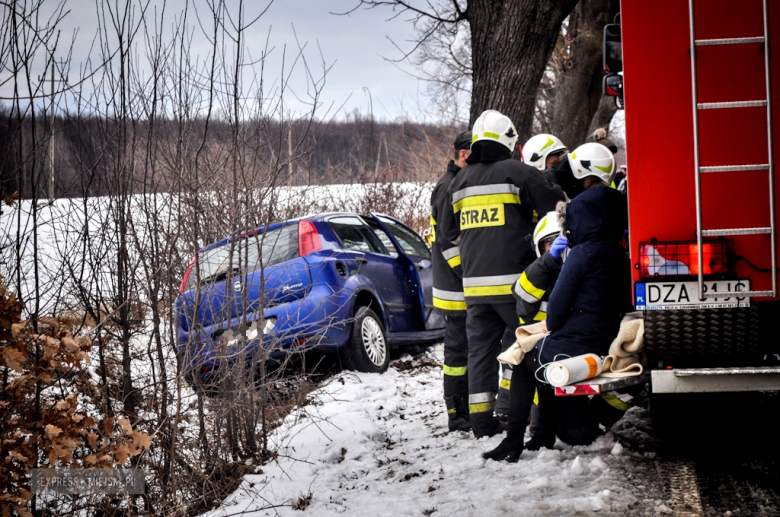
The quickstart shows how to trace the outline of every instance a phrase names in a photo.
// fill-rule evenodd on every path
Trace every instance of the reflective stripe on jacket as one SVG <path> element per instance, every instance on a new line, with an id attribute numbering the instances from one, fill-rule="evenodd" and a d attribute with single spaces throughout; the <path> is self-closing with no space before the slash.
<path id="1" fill-rule="evenodd" d="M 535 258 L 531 240 L 527 239 L 534 229 L 534 212 L 541 214 L 554 210 L 557 203 L 566 199 L 561 188 L 548 182 L 539 171 L 517 160 L 504 159 L 499 161 L 487 161 L 470 164 L 459 172 L 450 185 L 451 210 L 449 214 L 441 213 L 437 229 L 437 239 L 443 237 L 458 244 L 463 277 L 464 296 L 467 303 L 512 303 L 513 286 L 523 271 Z"/>
<path id="2" fill-rule="evenodd" d="M 547 303 L 550 294 L 560 273 L 561 267 L 558 261 L 552 258 L 548 251 L 530 265 L 520 276 L 514 286 L 513 293 L 515 299 L 520 324 L 522 325 L 545 320 L 547 315 Z"/>
<path id="3" fill-rule="evenodd" d="M 436 312 L 443 315 L 454 315 L 465 316 L 466 306 L 461 277 L 461 261 L 459 247 L 446 239 L 437 228 L 442 211 L 451 211 L 451 203 L 447 195 L 449 186 L 460 169 L 450 160 L 446 173 L 438 180 L 431 197 L 431 222 L 433 277 L 433 305 Z"/>

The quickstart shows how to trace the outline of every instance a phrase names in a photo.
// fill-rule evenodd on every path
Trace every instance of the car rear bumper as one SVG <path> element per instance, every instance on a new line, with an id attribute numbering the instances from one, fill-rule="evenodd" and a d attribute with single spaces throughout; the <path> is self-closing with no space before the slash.
<path id="1" fill-rule="evenodd" d="M 269 308 L 265 311 L 264 319 L 275 319 L 275 325 L 262 338 L 246 339 L 238 331 L 242 325 L 241 317 L 207 326 L 198 331 L 190 331 L 179 328 L 178 339 L 181 364 L 185 374 L 191 376 L 193 372 L 200 372 L 203 379 L 210 377 L 222 361 L 251 361 L 262 348 L 270 359 L 277 359 L 293 352 L 298 352 L 313 348 L 335 349 L 343 345 L 349 337 L 352 296 L 345 290 L 336 293 L 330 285 L 314 285 L 305 297 Z M 218 338 L 229 328 L 239 334 L 236 339 L 226 343 Z M 251 327 L 256 317 L 255 313 L 247 315 L 247 326 Z"/>

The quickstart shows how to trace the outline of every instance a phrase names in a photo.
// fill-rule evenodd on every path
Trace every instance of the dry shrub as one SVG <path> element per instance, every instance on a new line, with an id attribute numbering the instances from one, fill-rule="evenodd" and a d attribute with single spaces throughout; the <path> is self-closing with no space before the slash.
<path id="1" fill-rule="evenodd" d="M 19 515 L 28 516 L 32 497 L 31 468 L 105 468 L 124 465 L 129 458 L 137 456 L 151 445 L 151 436 L 132 428 L 127 418 L 104 415 L 98 420 L 79 408 L 80 389 L 90 376 L 78 375 L 89 361 L 90 338 L 74 336 L 68 327 L 71 322 L 56 318 L 42 318 L 32 321 L 21 321 L 23 303 L 4 285 L 0 285 L 0 363 L 3 367 L 2 389 L 0 393 L 0 457 L 4 458 L 0 472 L 0 507 L 5 515 L 9 515 L 12 508 Z M 59 393 L 50 393 L 48 389 L 55 387 Z"/>

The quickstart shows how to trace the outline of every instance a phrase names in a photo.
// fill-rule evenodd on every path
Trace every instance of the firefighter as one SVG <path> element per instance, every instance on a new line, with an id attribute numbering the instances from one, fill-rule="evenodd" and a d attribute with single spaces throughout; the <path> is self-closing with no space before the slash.
<path id="1" fill-rule="evenodd" d="M 583 182 L 574 176 L 568 159 L 564 158 L 553 164 L 551 168 L 541 170 L 542 175 L 550 182 L 560 186 L 568 198 L 572 199 L 584 191 Z"/>
<path id="2" fill-rule="evenodd" d="M 513 288 L 513 295 L 516 301 L 516 309 L 521 326 L 546 319 L 547 301 L 549 297 L 549 292 L 554 285 L 560 271 L 562 263 L 562 254 L 566 247 L 566 239 L 560 238 L 560 225 L 558 221 L 558 212 L 550 211 L 538 223 L 532 236 L 537 259 L 519 277 Z M 556 247 L 552 249 L 555 241 Z"/>
<path id="3" fill-rule="evenodd" d="M 561 158 L 569 151 L 557 136 L 542 133 L 534 136 L 527 141 L 522 149 L 522 154 L 524 162 L 531 166 L 541 170 L 549 169 L 561 160 Z"/>
<path id="4" fill-rule="evenodd" d="M 614 156 L 610 150 L 602 144 L 591 142 L 580 146 L 566 156 L 566 159 L 559 159 L 551 168 L 541 170 L 542 174 L 551 182 L 559 185 L 571 200 L 589 188 L 598 184 L 612 185 L 615 174 L 615 163 Z M 607 168 L 610 172 L 604 172 Z"/>
<path id="5" fill-rule="evenodd" d="M 433 268 L 433 299 L 434 311 L 442 315 L 446 322 L 444 344 L 444 397 L 447 410 L 449 432 L 471 430 L 468 411 L 468 372 L 467 368 L 468 348 L 466 333 L 466 305 L 462 285 L 459 249 L 437 231 L 437 222 L 442 212 L 453 210 L 447 195 L 449 186 L 460 170 L 466 166 L 466 158 L 470 155 L 471 133 L 468 131 L 458 134 L 454 142 L 454 159 L 449 161 L 446 173 L 438 180 L 431 197 L 431 205 L 430 232 Z"/>
<path id="6" fill-rule="evenodd" d="M 502 337 L 508 327 L 513 330 L 518 324 L 511 288 L 526 266 L 533 261 L 535 254 L 526 236 L 532 232 L 534 213 L 548 213 L 564 198 L 563 190 L 549 182 L 532 167 L 510 158 L 517 139 L 517 133 L 510 119 L 493 109 L 481 113 L 472 129 L 472 144 L 466 167 L 458 173 L 448 189 L 452 210 L 444 212 L 437 227 L 437 232 L 450 242 L 458 243 L 462 268 L 464 297 L 467 305 L 468 373 L 470 418 L 475 437 L 491 436 L 500 431 L 500 424 L 494 413 L 498 380 L 497 357 L 501 350 Z"/>
<path id="7" fill-rule="evenodd" d="M 532 324 L 546 319 L 547 303 L 549 294 L 557 279 L 562 263 L 566 243 L 565 239 L 557 239 L 560 235 L 560 227 L 558 213 L 554 211 L 546 214 L 538 223 L 532 236 L 537 259 L 523 272 L 513 288 L 513 292 L 516 302 L 516 309 L 521 325 Z M 550 434 L 539 425 L 543 419 L 547 420 L 540 412 L 538 393 L 534 398 L 534 404 L 532 408 L 530 432 L 532 439 L 524 445 L 526 450 L 538 450 L 542 447 L 551 448 L 554 443 L 554 433 L 550 442 Z M 548 405 L 545 410 L 555 411 Z M 552 248 L 555 241 L 556 247 Z"/>
<path id="8" fill-rule="evenodd" d="M 594 186 L 601 184 L 614 187 L 613 183 L 615 175 L 615 162 L 613 153 L 606 147 L 598 143 L 592 142 L 583 144 L 568 155 L 568 159 L 569 167 L 574 177 L 582 181 L 582 186 L 585 191 Z"/>

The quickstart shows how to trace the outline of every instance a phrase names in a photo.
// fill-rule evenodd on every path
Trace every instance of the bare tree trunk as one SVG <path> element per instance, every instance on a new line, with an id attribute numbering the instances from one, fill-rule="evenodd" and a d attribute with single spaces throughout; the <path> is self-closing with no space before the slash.
<path id="1" fill-rule="evenodd" d="M 610 22 L 619 9 L 619 0 L 581 0 L 570 15 L 567 32 L 565 36 L 566 50 L 559 62 L 556 81 L 553 119 L 549 129 L 551 133 L 559 137 L 569 148 L 573 149 L 586 141 L 591 123 L 599 109 L 603 97 L 601 89 L 602 75 L 602 42 L 603 26 Z M 608 110 L 602 113 L 605 118 Z"/>
<path id="2" fill-rule="evenodd" d="M 470 121 L 470 126 L 484 110 L 495 109 L 510 117 L 514 123 L 519 134 L 519 141 L 523 142 L 531 136 L 534 111 L 538 87 L 563 21 L 576 4 L 578 0 L 471 0 L 468 4 L 467 16 L 471 31 L 473 82 Z"/>

